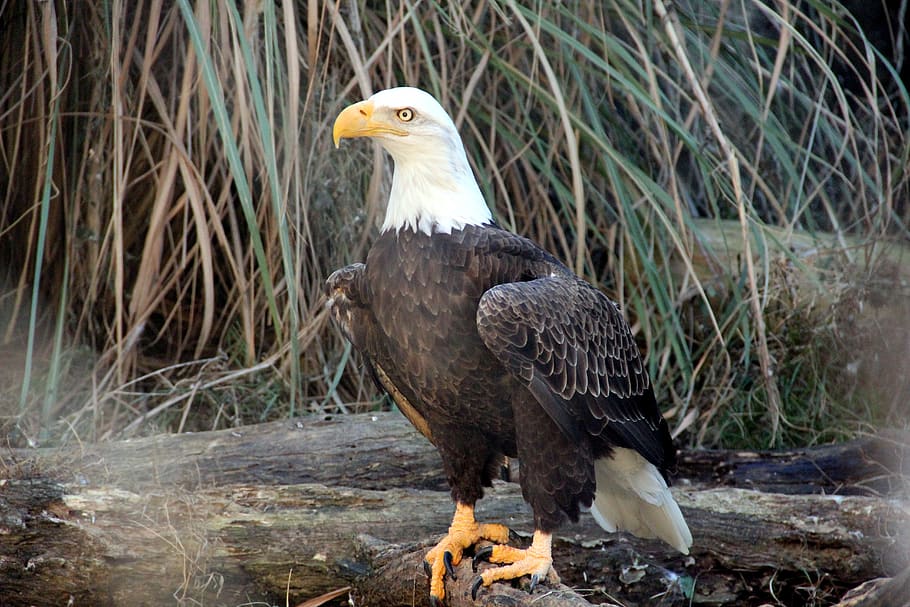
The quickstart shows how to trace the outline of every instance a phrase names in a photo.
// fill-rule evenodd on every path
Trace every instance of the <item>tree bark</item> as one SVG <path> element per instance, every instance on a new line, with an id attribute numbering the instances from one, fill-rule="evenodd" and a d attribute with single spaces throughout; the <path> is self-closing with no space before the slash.
<path id="1" fill-rule="evenodd" d="M 259 599 L 291 604 L 349 585 L 358 605 L 426 605 L 426 582 L 421 563 L 425 551 L 447 529 L 453 509 L 434 451 L 402 419 L 385 414 L 275 424 L 203 434 L 154 437 L 77 449 L 2 451 L 0 494 L 0 584 L 2 605 L 85 604 L 99 605 L 240 604 Z M 690 557 L 679 555 L 660 543 L 604 533 L 588 518 L 561 529 L 554 547 L 555 565 L 567 586 L 542 586 L 532 595 L 503 583 L 480 591 L 480 605 L 580 605 L 620 600 L 625 605 L 651 605 L 659 594 L 664 605 L 699 603 L 750 605 L 767 601 L 773 579 L 775 595 L 806 604 L 805 587 L 838 598 L 845 590 L 869 579 L 896 574 L 910 564 L 910 508 L 905 501 L 867 496 L 782 495 L 732 487 L 700 488 L 718 474 L 706 455 L 684 454 L 682 470 L 712 470 L 678 483 L 675 492 L 696 540 Z M 532 529 L 531 516 L 515 483 L 498 483 L 478 505 L 479 519 L 507 523 L 515 534 L 514 543 L 527 545 Z M 471 605 L 469 588 L 474 575 L 468 558 L 457 568 L 457 579 L 447 581 L 448 605 Z M 739 461 L 754 464 L 757 454 L 738 454 Z M 744 469 L 728 452 L 726 468 Z M 886 461 L 886 470 L 898 470 L 902 461 Z M 792 466 L 794 453 L 781 465 Z"/>
<path id="2" fill-rule="evenodd" d="M 107 484 L 136 489 L 148 486 L 175 486 L 190 488 L 206 484 L 254 483 L 271 484 L 317 483 L 379 489 L 401 487 L 448 491 L 438 455 L 432 445 L 396 412 L 356 415 L 329 416 L 267 423 L 235 429 L 193 434 L 163 435 L 69 448 L 3 450 L 4 461 L 26 466 L 36 463 L 55 469 L 55 478 L 82 485 Z M 789 494 L 890 495 L 910 493 L 910 434 L 886 432 L 845 443 L 797 450 L 775 451 L 684 450 L 679 453 L 678 480 L 698 486 L 726 486 Z M 518 466 L 513 464 L 510 480 L 518 481 Z"/>

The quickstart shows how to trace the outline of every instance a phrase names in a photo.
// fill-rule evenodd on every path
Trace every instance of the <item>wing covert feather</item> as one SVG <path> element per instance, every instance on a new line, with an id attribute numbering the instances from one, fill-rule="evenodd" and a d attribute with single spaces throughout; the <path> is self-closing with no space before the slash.
<path id="1" fill-rule="evenodd" d="M 662 417 L 654 399 L 648 375 L 630 329 L 615 304 L 594 287 L 567 272 L 528 281 L 502 284 L 489 289 L 481 298 L 477 314 L 478 330 L 485 344 L 514 375 L 527 383 L 535 397 L 566 434 L 576 440 L 580 431 L 596 436 L 605 432 L 639 451 L 656 465 L 665 465 L 667 457 Z"/>

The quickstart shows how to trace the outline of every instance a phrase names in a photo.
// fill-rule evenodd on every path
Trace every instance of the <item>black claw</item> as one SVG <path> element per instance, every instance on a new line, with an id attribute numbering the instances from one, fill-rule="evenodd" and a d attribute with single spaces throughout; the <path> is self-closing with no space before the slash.
<path id="1" fill-rule="evenodd" d="M 424 561 L 423 566 L 425 574 L 428 578 L 432 578 L 432 569 L 430 564 L 428 561 Z"/>
<path id="2" fill-rule="evenodd" d="M 482 577 L 478 576 L 473 582 L 471 588 L 471 592 L 472 600 L 476 600 L 478 591 L 482 585 L 483 581 Z"/>
<path id="3" fill-rule="evenodd" d="M 490 558 L 493 552 L 493 546 L 488 545 L 480 548 L 476 550 L 473 559 L 472 568 L 475 573 L 477 571 L 478 563 L 482 561 L 489 561 Z"/>
<path id="4" fill-rule="evenodd" d="M 452 580 L 457 580 L 453 564 L 453 556 L 451 552 L 445 551 L 443 554 L 443 560 L 446 571 Z"/>
<path id="5" fill-rule="evenodd" d="M 540 582 L 540 575 L 535 573 L 531 576 L 530 585 L 528 591 L 531 594 Z"/>

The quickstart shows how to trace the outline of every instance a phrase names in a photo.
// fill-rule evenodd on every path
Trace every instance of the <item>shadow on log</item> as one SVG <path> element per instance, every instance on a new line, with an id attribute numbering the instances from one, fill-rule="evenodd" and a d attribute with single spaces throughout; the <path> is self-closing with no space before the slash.
<path id="1" fill-rule="evenodd" d="M 432 447 L 395 413 L 278 423 L 202 434 L 152 437 L 75 449 L 3 451 L 0 489 L 0 583 L 4 605 L 79 604 L 106 605 L 242 605 L 256 600 L 289 605 L 350 585 L 356 606 L 427 605 L 422 554 L 447 529 L 453 508 Z M 696 539 L 691 556 L 685 557 L 660 544 L 602 532 L 589 517 L 561 529 L 554 547 L 555 563 L 565 586 L 543 586 L 532 594 L 500 583 L 481 591 L 477 605 L 690 605 L 757 605 L 772 601 L 770 589 L 782 604 L 832 605 L 849 589 L 874 578 L 898 574 L 910 564 L 910 506 L 902 499 L 906 479 L 897 474 L 907 462 L 907 446 L 900 437 L 891 436 L 831 447 L 781 454 L 700 452 L 682 453 L 681 478 L 674 490 Z M 499 482 L 478 505 L 479 519 L 508 523 L 518 544 L 528 544 L 533 519 L 515 483 Z M 447 585 L 449 606 L 471 605 L 469 587 L 474 574 L 467 558 Z M 805 484 L 836 495 L 790 495 L 743 488 L 796 486 L 800 494 Z M 803 485 L 795 481 L 794 468 L 807 470 Z M 885 486 L 892 495 L 871 495 Z"/>

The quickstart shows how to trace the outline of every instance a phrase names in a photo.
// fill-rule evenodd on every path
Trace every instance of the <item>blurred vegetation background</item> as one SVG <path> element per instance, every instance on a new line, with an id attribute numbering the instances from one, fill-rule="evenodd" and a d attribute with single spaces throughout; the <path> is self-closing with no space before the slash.
<path id="1" fill-rule="evenodd" d="M 309 413 L 336 414 L 386 408 L 352 351 L 326 321 L 322 284 L 331 270 L 364 257 L 382 217 L 392 166 L 372 144 L 356 143 L 332 150 L 330 126 L 341 107 L 382 88 L 405 84 L 423 87 L 441 99 L 456 119 L 483 190 L 501 224 L 536 240 L 617 300 L 635 329 L 671 425 L 683 445 L 763 447 L 831 441 L 886 425 L 907 427 L 910 402 L 910 244 L 907 0 L 842 4 L 826 0 L 529 3 L 510 0 L 206 2 L 156 0 L 71 2 L 0 2 L 0 431 L 10 446 L 101 440 L 143 433 L 213 429 Z"/>

